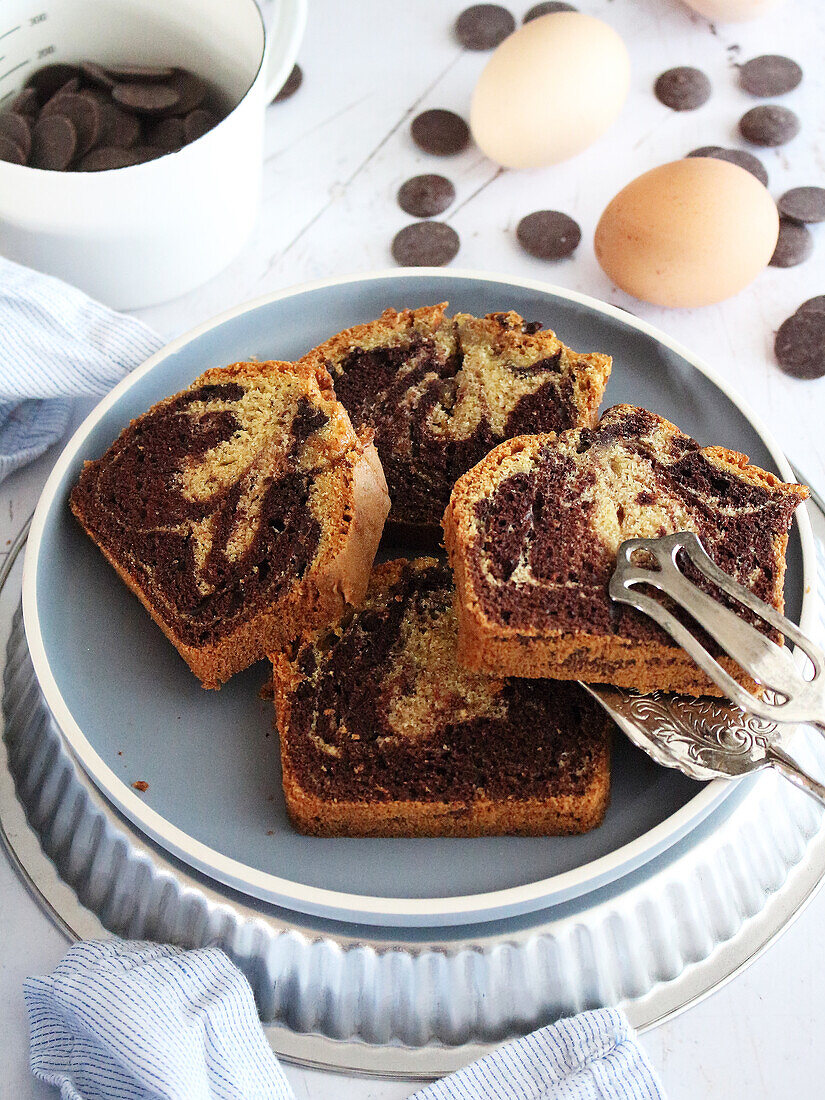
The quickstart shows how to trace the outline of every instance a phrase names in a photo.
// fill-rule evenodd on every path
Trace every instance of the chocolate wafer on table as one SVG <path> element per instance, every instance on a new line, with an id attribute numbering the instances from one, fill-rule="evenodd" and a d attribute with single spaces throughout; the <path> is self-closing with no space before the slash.
<path id="1" fill-rule="evenodd" d="M 407 213 L 418 218 L 429 218 L 442 213 L 451 205 L 455 198 L 455 189 L 449 178 L 436 174 L 423 174 L 408 179 L 400 188 L 397 195 L 399 206 Z"/>
<path id="2" fill-rule="evenodd" d="M 479 51 L 493 49 L 515 30 L 516 24 L 513 15 L 504 7 L 488 3 L 474 5 L 464 10 L 458 17 L 455 24 L 455 35 L 461 45 L 468 50 Z"/>
<path id="3" fill-rule="evenodd" d="M 454 155 L 464 150 L 470 144 L 470 130 L 465 120 L 455 113 L 444 109 L 430 109 L 416 116 L 411 123 L 411 134 L 416 144 L 425 152 L 441 156 Z"/>

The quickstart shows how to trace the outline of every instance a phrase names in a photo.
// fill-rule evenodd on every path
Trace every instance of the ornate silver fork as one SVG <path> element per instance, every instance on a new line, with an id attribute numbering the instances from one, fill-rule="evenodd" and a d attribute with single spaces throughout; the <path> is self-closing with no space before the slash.
<path id="1" fill-rule="evenodd" d="M 651 617 L 677 642 L 736 705 L 713 699 L 694 699 L 657 692 L 644 697 L 628 690 L 598 685 L 584 685 L 636 745 L 660 763 L 700 780 L 739 776 L 764 767 L 773 767 L 825 806 L 825 786 L 807 773 L 781 746 L 780 725 L 807 722 L 825 731 L 825 654 L 787 618 L 729 577 L 709 558 L 695 533 L 682 532 L 657 539 L 630 539 L 619 547 L 617 565 L 608 587 L 611 597 Z M 807 680 L 795 665 L 790 649 L 780 646 L 691 582 L 678 567 L 684 554 L 706 578 L 797 645 L 813 667 L 813 676 Z M 692 631 L 651 595 L 637 589 L 650 585 L 679 605 L 750 676 L 766 689 L 760 697 L 743 688 L 721 665 Z"/>

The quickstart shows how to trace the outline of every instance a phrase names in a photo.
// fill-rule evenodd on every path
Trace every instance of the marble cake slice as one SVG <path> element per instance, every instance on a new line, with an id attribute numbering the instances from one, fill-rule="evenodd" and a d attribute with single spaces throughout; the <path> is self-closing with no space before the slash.
<path id="1" fill-rule="evenodd" d="M 495 678 L 464 671 L 456 661 L 457 626 L 449 567 L 431 558 L 389 561 L 375 568 L 363 606 L 324 636 L 271 658 L 286 805 L 292 822 L 301 832 L 324 836 L 418 836 L 545 835 L 585 832 L 602 822 L 610 791 L 609 719 L 579 685 L 549 681 Z"/>
<path id="2" fill-rule="evenodd" d="M 636 610 L 611 603 L 607 589 L 620 543 L 628 538 L 660 536 L 684 530 L 696 532 L 716 564 L 764 601 L 782 610 L 787 536 L 795 507 L 809 495 L 805 487 L 787 483 L 748 463 L 747 456 L 719 447 L 703 447 L 662 417 L 636 407 L 621 404 L 606 411 L 595 428 L 519 438 L 500 445 L 457 483 L 445 516 L 445 540 L 456 579 L 460 658 L 468 668 L 494 673 L 600 682 L 647 691 L 658 689 L 696 695 L 720 695 L 719 690 L 660 628 Z M 743 683 L 754 686 L 728 657 L 721 663 Z M 730 607 L 747 616 L 741 605 L 728 601 Z M 694 569 L 690 579 L 702 581 Z"/>
<path id="3" fill-rule="evenodd" d="M 610 356 L 575 353 L 561 343 L 552 331 L 543 331 L 514 312 L 492 313 L 481 319 L 465 313 L 447 317 L 445 304 L 400 312 L 388 308 L 378 320 L 343 331 L 309 353 L 306 359 L 314 366 L 330 370 L 337 394 L 357 427 L 373 429 L 392 500 L 388 533 L 420 545 L 435 545 L 441 538 L 440 524 L 454 482 L 500 441 L 521 434 L 593 425 L 610 370 Z"/>
<path id="4" fill-rule="evenodd" d="M 305 630 L 326 625 L 363 597 L 389 505 L 384 477 L 369 434 L 357 435 L 325 372 L 281 362 L 249 362 L 207 371 L 186 390 L 165 400 L 129 424 L 101 458 L 86 463 L 71 496 L 71 508 L 78 520 L 206 687 L 213 688 Z"/>

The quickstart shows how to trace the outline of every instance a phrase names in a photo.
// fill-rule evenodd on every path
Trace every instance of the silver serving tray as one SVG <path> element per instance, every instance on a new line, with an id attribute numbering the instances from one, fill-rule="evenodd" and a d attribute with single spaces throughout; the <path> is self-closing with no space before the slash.
<path id="1" fill-rule="evenodd" d="M 242 967 L 252 984 L 271 1046 L 281 1056 L 301 1063 L 360 1073 L 427 1078 L 450 1072 L 508 1039 L 585 1008 L 619 1003 L 641 1031 L 663 1021 L 702 999 L 759 955 L 815 894 L 825 870 L 822 812 L 801 793 L 771 775 L 760 777 L 732 813 L 722 806 L 686 841 L 617 883 L 584 898 L 526 918 L 440 931 L 360 928 L 291 913 L 244 896 L 197 874 L 154 845 L 108 803 L 72 758 L 45 705 L 32 670 L 18 608 L 18 569 L 0 596 L 0 628 L 8 640 L 3 703 L 4 737 L 0 744 L 0 827 L 11 856 L 43 907 L 71 939 L 119 935 L 222 948 Z M 813 769 L 825 767 L 823 739 L 799 735 L 793 748 Z"/>

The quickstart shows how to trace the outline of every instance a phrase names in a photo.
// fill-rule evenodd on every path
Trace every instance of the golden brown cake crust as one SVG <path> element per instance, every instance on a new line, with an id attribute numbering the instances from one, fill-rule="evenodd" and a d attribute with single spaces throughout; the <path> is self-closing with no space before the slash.
<path id="1" fill-rule="evenodd" d="M 455 625 L 448 570 L 433 559 L 385 562 L 374 570 L 363 610 L 312 645 L 306 641 L 298 650 L 273 654 L 273 686 L 280 742 L 284 793 L 289 817 L 300 831 L 317 836 L 450 836 L 573 834 L 591 829 L 603 820 L 610 791 L 609 719 L 578 687 L 493 679 L 462 671 L 455 660 Z M 336 648 L 348 671 L 336 671 Z M 366 657 L 360 645 L 373 645 Z"/>
<path id="2" fill-rule="evenodd" d="M 508 802 L 477 798 L 470 804 L 458 801 L 428 802 L 410 800 L 376 804 L 341 800 L 334 802 L 322 799 L 303 789 L 298 779 L 288 770 L 284 771 L 283 781 L 286 804 L 290 820 L 297 830 L 309 836 L 328 837 L 423 838 L 430 837 L 464 838 L 501 835 L 526 836 L 576 835 L 589 831 L 602 823 L 609 799 L 610 783 L 609 765 L 606 758 L 601 766 L 586 800 L 569 798 L 515 800 Z"/>
<path id="3" fill-rule="evenodd" d="M 701 448 L 663 418 L 629 406 L 618 406 L 605 412 L 600 425 L 606 429 L 603 456 L 600 460 L 611 473 L 611 481 L 584 485 L 589 520 L 583 527 L 573 498 L 585 482 L 576 471 L 578 489 L 559 499 L 571 505 L 557 531 L 563 540 L 566 526 L 577 524 L 576 537 L 597 566 L 590 589 L 606 610 L 597 627 L 571 624 L 569 607 L 556 599 L 559 611 L 506 622 L 496 610 L 489 580 L 478 569 L 479 507 L 495 508 L 496 495 L 514 475 L 528 480 L 549 454 L 564 454 L 566 468 L 575 470 L 573 455 L 591 439 L 572 432 L 519 438 L 500 445 L 456 484 L 444 520 L 445 542 L 455 578 L 460 660 L 470 669 L 503 675 L 568 679 L 611 684 L 647 692 L 659 689 L 693 695 L 720 695 L 719 690 L 678 645 L 636 611 L 609 607 L 606 584 L 615 562 L 615 550 L 624 538 L 656 536 L 684 529 L 697 531 L 724 568 L 725 541 L 714 548 L 712 518 L 698 510 L 689 492 L 657 489 L 656 470 L 641 483 L 642 468 L 626 461 L 617 448 L 626 426 L 642 427 L 657 460 L 672 450 L 675 464 L 690 464 L 704 487 L 716 480 L 742 494 L 753 516 L 760 511 L 766 550 L 761 554 L 760 576 L 752 575 L 749 587 L 763 585 L 756 594 L 782 611 L 787 530 L 793 508 L 809 494 L 804 486 L 784 484 L 774 475 L 749 464 L 747 456 L 722 447 Z M 543 597 L 521 555 L 514 571 L 521 595 L 513 594 L 515 604 L 526 595 L 536 602 Z M 752 691 L 757 687 L 728 657 L 720 656 L 720 664 Z M 543 501 L 542 526 L 555 522 L 554 503 Z M 734 516 L 726 515 L 719 522 L 732 530 Z M 592 527 L 594 514 L 601 524 L 598 536 Z M 638 496 L 629 498 L 624 490 L 630 484 Z M 592 433 L 598 447 L 599 427 Z M 590 598 L 582 585 L 584 605 Z M 548 590 L 548 607 L 554 595 Z"/>
<path id="4" fill-rule="evenodd" d="M 566 347 L 551 330 L 542 330 L 511 311 L 492 313 L 482 318 L 463 313 L 448 317 L 445 303 L 413 310 L 386 309 L 379 319 L 344 330 L 309 352 L 303 360 L 317 370 L 330 370 L 338 395 L 357 426 L 372 429 L 393 500 L 387 528 L 389 536 L 416 546 L 432 546 L 440 537 L 440 522 L 453 482 L 499 441 L 521 433 L 593 424 L 610 371 L 610 356 L 578 353 Z"/>
<path id="5" fill-rule="evenodd" d="M 71 508 L 82 526 L 206 687 L 213 688 L 305 630 L 326 626 L 363 597 L 390 501 L 370 434 L 356 435 L 326 373 L 307 366 L 273 362 L 235 364 L 205 372 L 184 392 L 161 402 L 129 425 L 102 458 L 87 463 L 71 498 Z M 189 605 L 159 569 L 174 551 L 188 555 L 187 585 L 195 584 L 206 599 L 221 600 L 220 577 L 227 575 L 238 591 L 214 625 L 186 616 Z M 270 600 L 258 584 L 265 571 L 280 567 L 270 554 L 290 554 L 282 566 L 283 579 Z M 270 524 L 276 541 L 253 555 Z M 209 578 L 210 553 L 216 552 L 223 572 Z M 281 484 L 283 501 L 271 503 Z M 176 539 L 167 553 L 164 540 Z"/>

